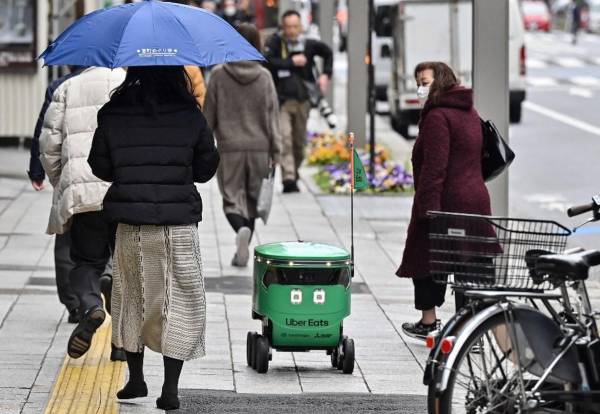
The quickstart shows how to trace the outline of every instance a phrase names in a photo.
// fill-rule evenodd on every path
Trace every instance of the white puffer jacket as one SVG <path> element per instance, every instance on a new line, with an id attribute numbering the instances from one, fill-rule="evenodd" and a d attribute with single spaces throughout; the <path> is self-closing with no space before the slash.
<path id="1" fill-rule="evenodd" d="M 110 184 L 101 180 L 94 176 L 87 161 L 97 123 L 97 112 L 109 100 L 111 92 L 125 80 L 125 72 L 122 68 L 113 70 L 93 67 L 85 70 L 80 74 L 69 79 L 60 85 L 54 93 L 51 103 L 46 113 L 40 138 L 40 160 L 49 179 L 54 188 L 53 201 L 47 230 L 47 234 L 61 234 L 68 230 L 71 217 L 75 214 L 101 210 L 104 196 Z"/>

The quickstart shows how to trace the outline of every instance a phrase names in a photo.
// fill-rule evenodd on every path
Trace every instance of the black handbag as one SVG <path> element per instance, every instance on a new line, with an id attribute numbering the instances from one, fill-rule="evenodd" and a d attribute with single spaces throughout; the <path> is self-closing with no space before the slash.
<path id="1" fill-rule="evenodd" d="M 483 147 L 481 164 L 483 177 L 486 182 L 491 180 L 499 175 L 510 166 L 515 157 L 515 153 L 511 149 L 503 138 L 495 125 L 492 121 L 480 119 L 483 136 Z"/>

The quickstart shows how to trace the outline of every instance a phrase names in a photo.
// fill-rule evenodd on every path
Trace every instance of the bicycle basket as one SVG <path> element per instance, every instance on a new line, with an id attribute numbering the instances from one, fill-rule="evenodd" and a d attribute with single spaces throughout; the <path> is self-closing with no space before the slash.
<path id="1" fill-rule="evenodd" d="M 565 249 L 570 230 L 555 222 L 548 221 L 493 217 L 475 215 L 439 212 L 429 212 L 429 251 L 430 273 L 436 282 L 450 284 L 460 288 L 504 290 L 543 290 L 553 288 L 549 283 L 532 278 L 532 269 L 525 260 L 527 253 L 536 252 L 562 253 Z"/>

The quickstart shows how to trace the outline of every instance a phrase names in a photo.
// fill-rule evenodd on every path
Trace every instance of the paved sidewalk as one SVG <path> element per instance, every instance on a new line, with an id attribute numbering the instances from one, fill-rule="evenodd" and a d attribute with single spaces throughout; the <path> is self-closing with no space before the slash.
<path id="1" fill-rule="evenodd" d="M 240 394 L 287 394 L 320 393 L 394 394 L 398 396 L 425 396 L 425 389 L 421 384 L 421 367 L 427 350 L 419 343 L 403 337 L 400 333 L 400 323 L 418 317 L 412 309 L 412 286 L 409 281 L 397 279 L 393 274 L 400 258 L 411 200 L 400 197 L 357 197 L 355 231 L 357 264 L 351 316 L 345 323 L 345 332 L 355 339 L 357 367 L 353 375 L 344 375 L 330 367 L 329 357 L 323 352 L 297 353 L 274 353 L 268 374 L 260 375 L 248 368 L 245 361 L 245 339 L 247 330 L 260 330 L 260 323 L 251 319 L 251 267 L 240 270 L 229 265 L 235 248 L 235 238 L 222 212 L 218 189 L 214 181 L 200 187 L 205 206 L 204 220 L 199 227 L 208 298 L 207 357 L 184 365 L 180 388 L 194 390 L 233 391 Z M 0 413 L 36 413 L 44 410 L 65 357 L 66 343 L 73 326 L 66 323 L 66 313 L 58 301 L 54 284 L 52 238 L 44 234 L 51 198 L 50 190 L 34 193 L 26 180 L 3 178 L 0 182 L 0 373 Z M 311 240 L 328 242 L 349 247 L 349 197 L 313 194 L 304 187 L 301 193 L 288 195 L 276 194 L 269 226 L 258 224 L 254 244 L 288 240 Z M 162 382 L 162 362 L 160 356 L 148 351 L 146 370 L 151 396 L 120 407 L 122 413 L 152 411 Z"/>
<path id="2" fill-rule="evenodd" d="M 245 340 L 247 330 L 260 330 L 260 323 L 251 319 L 251 267 L 240 269 L 229 266 L 235 247 L 235 237 L 224 217 L 217 185 L 215 181 L 199 187 L 205 206 L 204 221 L 199 225 L 208 302 L 207 358 L 185 364 L 181 382 L 184 412 L 197 412 L 203 401 L 207 401 L 206 410 L 219 402 L 230 408 L 251 404 L 252 399 L 264 394 L 276 406 L 283 404 L 274 395 L 335 394 L 333 401 L 325 399 L 323 407 L 348 404 L 347 393 L 364 396 L 356 400 L 361 407 L 402 412 L 421 412 L 414 407 L 423 406 L 426 389 L 421 383 L 422 365 L 428 352 L 422 344 L 402 335 L 401 323 L 418 317 L 412 306 L 412 283 L 396 278 L 394 272 L 401 257 L 410 208 L 411 198 L 357 196 L 355 230 L 356 270 L 352 300 L 352 314 L 345 322 L 345 332 L 356 341 L 356 368 L 353 375 L 345 375 L 331 368 L 325 352 L 295 353 L 275 353 L 267 375 L 258 374 L 245 365 Z M 51 197 L 51 191 L 34 192 L 26 180 L 0 178 L 0 373 L 0 413 L 39 413 L 44 411 L 65 360 L 66 343 L 73 326 L 66 323 L 66 312 L 58 301 L 54 284 L 52 238 L 44 234 Z M 277 191 L 269 226 L 258 224 L 254 244 L 288 240 L 312 240 L 333 243 L 350 248 L 349 197 L 310 193 L 303 185 L 301 193 L 284 195 Z M 155 412 L 154 402 L 162 383 L 162 361 L 160 355 L 148 351 L 145 365 L 150 391 L 149 397 L 118 405 L 107 395 L 108 402 L 122 413 Z M 590 282 L 590 294 L 598 301 L 600 290 L 597 282 Z M 453 300 L 441 312 L 443 321 L 451 317 Z M 293 399 L 296 407 L 311 399 Z"/>

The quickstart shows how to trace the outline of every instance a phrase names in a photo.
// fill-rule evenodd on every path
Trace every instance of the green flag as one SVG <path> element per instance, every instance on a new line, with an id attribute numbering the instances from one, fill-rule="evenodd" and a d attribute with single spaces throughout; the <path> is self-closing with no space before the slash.
<path id="1" fill-rule="evenodd" d="M 368 180 L 365 171 L 364 167 L 358 154 L 354 148 L 353 153 L 353 164 L 354 172 L 353 170 L 354 182 L 354 188 L 358 190 L 368 189 L 369 185 Z"/>

